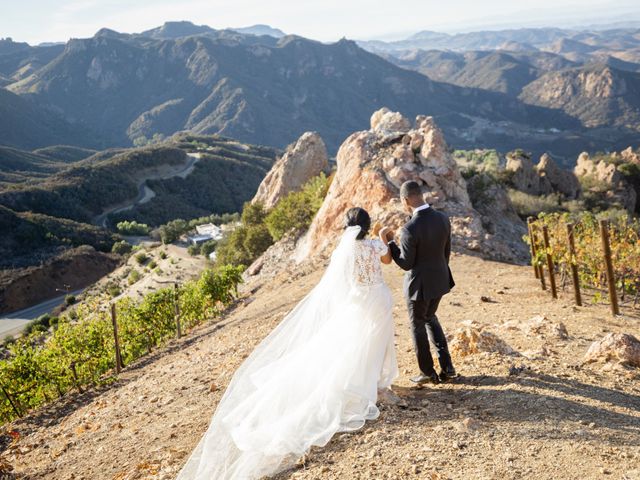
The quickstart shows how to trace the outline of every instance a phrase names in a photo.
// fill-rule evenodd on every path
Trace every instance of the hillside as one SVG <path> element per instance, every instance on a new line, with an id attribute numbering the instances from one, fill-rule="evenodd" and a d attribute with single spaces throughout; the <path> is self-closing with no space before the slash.
<path id="1" fill-rule="evenodd" d="M 97 143 L 92 139 L 85 127 L 79 126 L 72 127 L 63 117 L 48 110 L 27 99 L 13 93 L 4 88 L 0 88 L 0 145 L 29 149 L 58 144 L 79 144 L 87 146 L 93 146 Z"/>
<path id="2" fill-rule="evenodd" d="M 402 275 L 395 267 L 385 267 L 385 276 L 394 293 L 397 349 L 401 375 L 393 387 L 403 402 L 399 405 L 383 404 L 381 417 L 354 434 L 337 435 L 326 448 L 313 450 L 300 467 L 277 477 L 281 479 L 369 479 L 568 478 L 572 479 L 631 478 L 638 474 L 639 377 L 637 371 L 614 366 L 584 365 L 580 362 L 591 342 L 610 332 L 625 332 L 640 336 L 635 316 L 611 318 L 605 306 L 572 307 L 570 291 L 556 301 L 540 290 L 529 267 L 512 266 L 454 254 L 452 266 L 458 285 L 442 303 L 439 316 L 446 332 L 453 337 L 470 322 L 498 335 L 520 354 L 478 353 L 463 357 L 456 351 L 453 358 L 462 378 L 455 383 L 415 389 L 407 378 L 417 371 L 401 291 Z M 316 267 L 296 272 L 286 272 L 249 294 L 221 320 L 198 329 L 127 368 L 114 384 L 69 396 L 10 425 L 19 437 L 13 443 L 5 434 L 2 459 L 33 480 L 89 477 L 97 480 L 119 478 L 172 479 L 202 435 L 231 375 L 245 356 L 317 282 L 323 268 Z M 569 337 L 558 336 L 554 329 L 562 321 Z M 547 318 L 539 328 L 531 319 L 539 314 Z M 490 297 L 490 303 L 480 301 L 481 296 Z"/>
<path id="3" fill-rule="evenodd" d="M 565 69 L 577 65 L 559 55 L 546 52 L 522 52 L 510 50 L 457 52 L 434 50 L 414 50 L 408 52 L 393 54 L 386 54 L 385 58 L 402 67 L 418 71 L 435 80 L 451 83 L 465 87 L 472 87 L 506 93 L 512 96 L 517 96 L 521 91 L 523 87 L 547 72 Z"/>
<path id="4" fill-rule="evenodd" d="M 417 49 L 426 50 L 448 50 L 461 52 L 483 50 L 488 51 L 505 49 L 532 52 L 543 51 L 561 53 L 571 60 L 584 60 L 593 55 L 607 53 L 619 59 L 640 64 L 640 48 L 638 44 L 638 28 L 610 28 L 600 29 L 587 27 L 579 29 L 566 29 L 550 27 L 543 28 L 521 28 L 501 30 L 477 31 L 452 34 L 425 31 L 417 33 L 403 40 L 390 42 L 374 41 L 357 42 L 364 48 L 376 52 L 398 52 Z"/>
<path id="5" fill-rule="evenodd" d="M 331 151 L 335 151 L 347 134 L 365 125 L 371 111 L 385 104 L 410 116 L 426 111 L 439 119 L 452 139 L 465 142 L 463 131 L 469 124 L 468 116 L 480 118 L 486 123 L 505 121 L 528 124 L 533 126 L 554 125 L 560 129 L 577 127 L 577 123 L 555 111 L 529 106 L 499 93 L 441 83 L 397 67 L 345 40 L 332 44 L 325 44 L 289 35 L 278 40 L 268 36 L 243 35 L 229 31 L 211 31 L 188 24 L 168 24 L 143 34 L 127 35 L 103 29 L 92 38 L 71 40 L 60 55 L 33 75 L 11 84 L 8 89 L 43 106 L 62 112 L 69 121 L 82 124 L 99 133 L 98 138 L 105 144 L 118 146 L 186 129 L 199 134 L 215 133 L 254 143 L 283 147 L 308 130 L 318 131 Z"/>
<path id="6" fill-rule="evenodd" d="M 616 126 L 637 129 L 640 122 L 640 74 L 616 69 L 606 65 L 588 65 L 588 66 L 547 73 L 524 88 L 519 98 L 528 103 L 553 108 L 559 108 L 575 118 L 579 118 L 586 127 Z"/>

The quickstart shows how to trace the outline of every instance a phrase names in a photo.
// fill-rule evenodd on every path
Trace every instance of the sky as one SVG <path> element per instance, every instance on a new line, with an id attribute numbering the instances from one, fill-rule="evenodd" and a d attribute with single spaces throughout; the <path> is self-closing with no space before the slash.
<path id="1" fill-rule="evenodd" d="M 452 32 L 502 28 L 552 26 L 572 27 L 598 23 L 634 20 L 640 22 L 640 0 L 384 0 L 282 0 L 276 1 L 256 0 L 0 0 L 0 38 L 8 37 L 33 44 L 93 36 L 101 28 L 106 27 L 123 33 L 133 33 L 156 27 L 167 21 L 187 20 L 215 28 L 239 27 L 257 24 L 268 24 L 284 31 L 323 41 L 334 41 L 344 37 L 352 39 L 400 39 L 422 30 Z"/>

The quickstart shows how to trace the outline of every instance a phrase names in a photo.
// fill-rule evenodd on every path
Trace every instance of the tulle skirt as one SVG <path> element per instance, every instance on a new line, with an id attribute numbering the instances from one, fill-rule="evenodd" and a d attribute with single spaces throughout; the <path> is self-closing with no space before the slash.
<path id="1" fill-rule="evenodd" d="M 329 309 L 330 318 L 325 318 L 313 335 L 284 349 L 284 353 L 272 362 L 251 369 L 248 381 L 251 385 L 244 397 L 234 399 L 235 403 L 218 409 L 207 432 L 179 475 L 179 480 L 194 479 L 255 479 L 271 475 L 290 467 L 313 446 L 325 446 L 336 432 L 352 431 L 361 428 L 367 420 L 378 418 L 379 412 L 376 403 L 378 389 L 389 387 L 398 374 L 394 343 L 391 293 L 385 284 L 353 288 L 338 309 Z"/>

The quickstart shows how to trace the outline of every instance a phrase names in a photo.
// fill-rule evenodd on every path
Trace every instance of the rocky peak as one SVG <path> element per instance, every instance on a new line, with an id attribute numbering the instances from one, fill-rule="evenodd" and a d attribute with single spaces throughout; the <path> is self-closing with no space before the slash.
<path id="1" fill-rule="evenodd" d="M 536 195 L 540 195 L 540 178 L 529 155 L 521 151 L 509 152 L 506 156 L 506 163 L 505 170 L 512 173 L 512 180 L 513 184 L 516 189 L 529 194 Z"/>
<path id="2" fill-rule="evenodd" d="M 546 153 L 541 156 L 539 163 L 535 167 L 537 172 L 540 177 L 540 182 L 541 190 L 546 190 L 541 193 L 546 193 L 561 192 L 566 198 L 575 199 L 580 195 L 581 187 L 577 177 L 573 172 L 560 168 L 553 158 Z"/>
<path id="3" fill-rule="evenodd" d="M 591 158 L 587 152 L 582 152 L 578 158 L 574 172 L 577 177 L 582 178 L 589 178 L 606 187 L 608 196 L 611 201 L 617 202 L 632 213 L 636 207 L 637 193 L 634 188 L 627 180 L 623 174 L 619 171 L 615 163 L 605 161 L 604 159 L 597 161 Z M 599 188 L 597 185 L 593 188 Z"/>
<path id="4" fill-rule="evenodd" d="M 321 137 L 315 132 L 306 132 L 293 144 L 287 148 L 284 154 L 274 165 L 260 185 L 251 203 L 262 202 L 268 210 L 272 208 L 284 196 L 292 191 L 300 189 L 307 181 L 328 169 L 328 157 L 326 147 Z"/>
<path id="5" fill-rule="evenodd" d="M 382 109 L 371 115 L 371 130 L 357 132 L 348 137 L 339 149 L 337 156 L 337 171 L 328 193 L 305 238 L 297 250 L 297 258 L 301 259 L 325 252 L 334 242 L 342 230 L 344 214 L 349 207 L 358 206 L 366 209 L 375 221 L 397 228 L 405 223 L 409 215 L 404 209 L 399 199 L 399 186 L 407 180 L 415 180 L 423 186 L 426 200 L 436 208 L 448 214 L 451 218 L 454 234 L 454 244 L 461 248 L 480 250 L 499 258 L 513 260 L 519 256 L 516 251 L 483 228 L 481 216 L 472 206 L 464 180 L 439 128 L 431 117 L 418 116 L 414 126 L 398 112 Z"/>

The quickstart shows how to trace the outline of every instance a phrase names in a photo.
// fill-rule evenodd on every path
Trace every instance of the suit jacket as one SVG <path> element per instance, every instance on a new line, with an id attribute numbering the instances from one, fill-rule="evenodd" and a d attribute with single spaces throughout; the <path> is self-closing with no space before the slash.
<path id="1" fill-rule="evenodd" d="M 451 249 L 451 226 L 448 216 L 429 207 L 414 213 L 411 219 L 401 230 L 401 238 L 399 246 L 395 241 L 390 241 L 389 246 L 393 259 L 398 266 L 406 271 L 404 284 L 405 294 L 408 300 L 426 300 L 439 298 L 450 291 L 455 284 L 449 266 L 449 261 Z"/>

